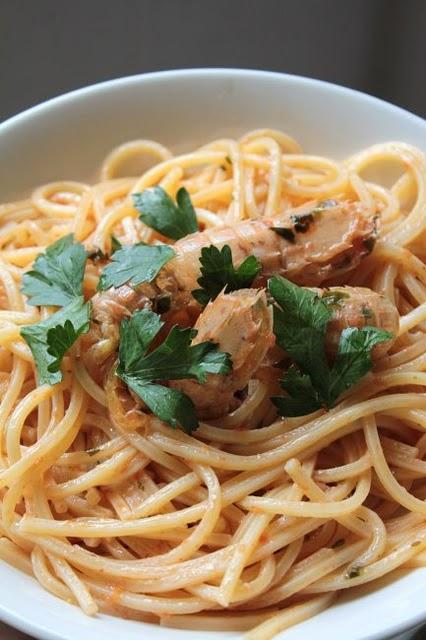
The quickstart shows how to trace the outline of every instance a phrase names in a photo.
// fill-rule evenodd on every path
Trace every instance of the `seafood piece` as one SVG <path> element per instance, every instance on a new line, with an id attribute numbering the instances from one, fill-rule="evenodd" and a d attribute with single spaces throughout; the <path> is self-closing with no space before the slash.
<path id="1" fill-rule="evenodd" d="M 370 289 L 363 287 L 342 286 L 325 289 L 314 289 L 319 297 L 327 301 L 333 313 L 327 328 L 326 341 L 326 348 L 329 355 L 335 355 L 338 346 L 340 335 L 345 328 L 352 327 L 361 328 L 365 326 L 373 326 L 392 333 L 396 338 L 399 327 L 399 315 L 398 311 L 392 302 L 383 296 Z M 389 340 L 374 346 L 371 357 L 376 360 L 384 356 L 392 346 L 394 340 Z"/>
<path id="2" fill-rule="evenodd" d="M 192 380 L 171 381 L 169 385 L 179 389 L 191 397 L 196 407 L 198 418 L 210 419 L 219 417 L 236 408 L 238 400 L 234 394 L 244 389 L 261 365 L 265 363 L 265 357 L 270 364 L 282 359 L 284 354 L 278 347 L 274 346 L 275 338 L 272 331 L 270 307 L 267 307 L 265 294 L 262 290 L 246 289 L 227 294 L 220 294 L 213 302 L 209 303 L 194 325 L 198 332 L 193 344 L 207 340 L 215 341 L 221 350 L 229 353 L 233 361 L 233 371 L 227 376 L 210 375 L 204 385 Z M 395 337 L 398 333 L 399 317 L 396 307 L 388 300 L 381 295 L 367 288 L 347 286 L 315 290 L 319 297 L 324 298 L 330 306 L 332 315 L 327 328 L 326 341 L 326 349 L 330 356 L 335 356 L 342 331 L 348 327 L 373 326 L 391 332 Z M 372 353 L 373 361 L 384 356 L 393 344 L 394 340 L 389 340 L 374 346 Z"/>
<path id="3" fill-rule="evenodd" d="M 193 400 L 199 418 L 214 418 L 233 410 L 237 403 L 235 393 L 245 387 L 258 368 L 275 339 L 273 332 L 272 317 L 272 307 L 268 305 L 264 290 L 245 289 L 226 294 L 222 293 L 213 301 L 208 304 L 198 319 L 194 327 L 198 332 L 191 344 L 197 344 L 204 341 L 211 340 L 218 344 L 220 350 L 230 354 L 233 365 L 232 372 L 226 376 L 209 374 L 205 385 L 189 379 L 169 382 L 169 386 L 179 389 L 185 393 Z"/>
<path id="4" fill-rule="evenodd" d="M 255 255 L 262 264 L 262 272 L 253 284 L 254 288 L 263 286 L 270 275 L 281 274 L 299 285 L 317 286 L 333 278 L 338 278 L 356 267 L 364 257 L 371 252 L 375 239 L 375 222 L 360 202 L 338 202 L 333 200 L 322 203 L 305 205 L 276 218 L 244 221 L 234 227 L 210 229 L 190 235 L 175 243 L 173 247 L 177 255 L 161 271 L 153 284 L 138 286 L 136 296 L 131 296 L 128 285 L 97 294 L 93 298 L 93 316 L 101 340 L 106 340 L 99 355 L 105 358 L 107 353 L 112 353 L 117 346 L 118 332 L 117 326 L 123 317 L 147 304 L 149 299 L 169 295 L 171 307 L 175 310 L 198 305 L 190 293 L 197 288 L 197 280 L 200 275 L 200 257 L 202 248 L 213 245 L 220 249 L 229 244 L 236 267 L 248 256 Z"/>
<path id="5" fill-rule="evenodd" d="M 288 212 L 283 216 L 273 218 L 244 221 L 233 227 L 217 228 L 190 235 L 178 241 L 173 247 L 177 254 L 175 258 L 165 265 L 156 280 L 156 284 L 162 292 L 169 292 L 172 297 L 172 305 L 180 307 L 195 303 L 190 292 L 198 287 L 197 280 L 200 275 L 200 257 L 202 248 L 213 245 L 220 249 L 226 244 L 231 248 L 234 264 L 238 267 L 245 258 L 254 255 L 262 264 L 262 272 L 253 284 L 254 288 L 265 285 L 267 279 L 273 275 L 282 275 L 296 284 L 304 286 L 319 286 L 328 280 L 339 278 L 356 267 L 373 249 L 375 238 L 375 223 L 362 204 L 358 202 L 346 202 L 329 201 L 315 206 L 310 204 Z"/>
<path id="6" fill-rule="evenodd" d="M 86 366 L 88 366 L 94 378 L 97 380 L 96 367 L 106 361 L 116 349 L 119 342 L 119 330 L 122 319 L 137 310 L 145 307 L 152 308 L 151 299 L 145 294 L 149 292 L 149 285 L 144 290 L 134 289 L 126 284 L 116 289 L 111 289 L 93 297 L 93 306 L 92 321 L 90 331 L 81 337 L 82 353 Z"/>

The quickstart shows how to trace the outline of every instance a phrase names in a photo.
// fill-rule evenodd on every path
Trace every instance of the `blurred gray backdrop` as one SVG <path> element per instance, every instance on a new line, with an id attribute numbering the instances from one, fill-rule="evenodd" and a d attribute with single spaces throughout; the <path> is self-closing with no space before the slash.
<path id="1" fill-rule="evenodd" d="M 426 0 L 0 0 L 0 120 L 48 98 L 81 86 L 120 76 L 155 70 L 186 67 L 223 66 L 267 69 L 315 77 L 359 89 L 404 107 L 422 116 L 426 115 Z"/>

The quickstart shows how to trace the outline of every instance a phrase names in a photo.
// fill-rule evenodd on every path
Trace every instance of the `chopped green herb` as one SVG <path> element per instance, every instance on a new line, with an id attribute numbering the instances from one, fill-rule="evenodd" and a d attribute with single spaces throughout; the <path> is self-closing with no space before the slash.
<path id="1" fill-rule="evenodd" d="M 352 259 L 351 255 L 347 254 L 348 255 L 344 255 L 342 259 L 338 261 L 336 261 L 335 266 L 336 269 L 342 269 L 347 267 L 352 264 Z"/>
<path id="2" fill-rule="evenodd" d="M 320 202 L 310 211 L 306 213 L 296 214 L 291 215 L 290 218 L 293 223 L 294 227 L 294 231 L 297 233 L 306 233 L 316 217 L 324 211 L 337 205 L 337 201 L 331 199 Z"/>
<path id="3" fill-rule="evenodd" d="M 351 579 L 356 578 L 360 576 L 362 572 L 362 567 L 353 566 L 350 570 L 349 570 L 347 574 L 346 573 L 348 579 Z"/>
<path id="4" fill-rule="evenodd" d="M 369 254 L 370 253 L 372 252 L 374 248 L 376 243 L 376 239 L 375 236 L 370 236 L 370 237 L 363 240 L 363 245 Z"/>
<path id="5" fill-rule="evenodd" d="M 185 379 L 190 378 L 204 384 L 209 373 L 225 375 L 230 372 L 232 364 L 228 354 L 220 352 L 215 344 L 210 341 L 191 346 L 191 340 L 197 335 L 194 329 L 182 329 L 174 326 L 160 346 L 149 352 L 150 346 L 164 324 L 158 315 L 147 309 L 137 312 L 129 319 L 123 319 L 120 329 L 119 361 L 117 374 L 143 401 L 154 414 L 175 428 L 180 427 L 190 434 L 198 425 L 192 400 L 179 390 L 159 385 L 158 381 Z"/>
<path id="6" fill-rule="evenodd" d="M 342 291 L 328 290 L 323 293 L 321 298 L 332 310 L 344 305 L 343 301 L 350 297 L 348 293 Z"/>
<path id="7" fill-rule="evenodd" d="M 172 305 L 172 299 L 170 293 L 161 293 L 153 299 L 152 304 L 152 308 L 155 313 L 163 314 L 170 310 Z"/>
<path id="8" fill-rule="evenodd" d="M 341 547 L 345 545 L 345 541 L 342 537 L 341 539 L 337 539 L 331 546 L 332 549 L 336 549 Z"/>
<path id="9" fill-rule="evenodd" d="M 100 449 L 100 447 L 95 448 L 87 449 L 86 452 L 89 456 L 93 456 L 98 453 L 99 453 Z"/>
<path id="10" fill-rule="evenodd" d="M 226 157 L 225 155 L 225 160 L 228 164 L 232 165 L 233 164 L 232 161 L 231 157 L 228 154 Z"/>
<path id="11" fill-rule="evenodd" d="M 309 226 L 313 223 L 314 219 L 312 212 L 307 214 L 292 215 L 291 218 L 294 224 L 294 228 L 296 232 L 304 233 L 309 230 Z"/>
<path id="12" fill-rule="evenodd" d="M 105 253 L 99 248 L 88 253 L 88 258 L 94 261 L 103 260 L 107 260 L 109 255 Z M 111 233 L 111 250 L 110 255 L 114 254 L 114 252 L 122 248 L 123 246 L 119 240 Z"/>
<path id="13" fill-rule="evenodd" d="M 160 315 L 169 311 L 171 307 L 171 294 L 162 293 L 155 297 L 153 301 L 153 310 Z"/>
<path id="14" fill-rule="evenodd" d="M 95 262 L 102 260 L 107 260 L 108 256 L 99 248 L 95 250 L 94 250 L 89 253 L 88 252 L 87 258 Z"/>
<path id="15" fill-rule="evenodd" d="M 104 269 L 100 277 L 98 285 L 98 290 L 106 290 L 112 287 L 118 287 L 129 282 L 134 286 L 144 282 L 150 282 L 154 279 L 165 264 L 176 255 L 174 250 L 168 245 L 147 245 L 143 243 L 139 243 L 134 245 L 117 250 L 112 256 L 112 260 Z"/>
<path id="16" fill-rule="evenodd" d="M 63 237 L 48 247 L 45 252 L 37 257 L 31 270 L 24 275 L 22 292 L 29 298 L 28 303 L 35 306 L 41 305 L 64 306 L 83 294 L 82 285 L 87 254 L 82 244 L 74 241 L 73 233 Z"/>
<path id="17" fill-rule="evenodd" d="M 35 324 L 22 327 L 20 333 L 30 348 L 34 358 L 38 374 L 39 383 L 52 385 L 57 383 L 63 378 L 60 369 L 63 357 L 81 334 L 86 333 L 89 329 L 91 307 L 90 303 L 84 303 L 84 298 L 81 296 L 76 298 L 68 305 L 55 313 L 45 320 Z"/>
<path id="18" fill-rule="evenodd" d="M 332 368 L 328 364 L 325 351 L 325 339 L 327 327 L 332 315 L 329 306 L 312 291 L 298 286 L 279 276 L 273 276 L 268 283 L 268 290 L 278 305 L 274 307 L 274 331 L 278 345 L 284 350 L 297 366 L 289 369 L 281 382 L 282 387 L 289 395 L 272 398 L 282 416 L 306 415 L 322 407 L 332 408 L 341 394 L 361 379 L 372 368 L 371 353 L 374 346 L 391 338 L 392 334 L 377 328 L 368 326 L 359 329 L 350 327 L 341 333 L 336 359 Z"/>
<path id="19" fill-rule="evenodd" d="M 282 227 L 272 227 L 272 230 L 276 232 L 277 234 L 281 236 L 289 242 L 293 244 L 295 243 L 295 236 L 294 232 L 290 228 Z"/>
<path id="20" fill-rule="evenodd" d="M 166 237 L 177 240 L 187 235 L 198 231 L 198 225 L 195 211 L 191 202 L 190 196 L 185 188 L 181 188 L 177 193 L 176 200 L 176 204 L 162 187 L 158 186 L 144 190 L 142 193 L 137 193 L 133 194 L 133 199 L 134 205 L 138 212 L 141 220 L 148 226 L 154 229 Z"/>
<path id="21" fill-rule="evenodd" d="M 254 280 L 261 270 L 261 265 L 255 256 L 249 256 L 242 262 L 238 268 L 235 268 L 232 261 L 232 253 L 229 245 L 224 245 L 220 250 L 212 244 L 210 247 L 202 247 L 200 261 L 201 266 L 200 270 L 202 275 L 197 281 L 202 289 L 192 290 L 192 295 L 200 304 L 204 306 L 211 300 L 216 298 L 223 289 L 227 292 L 250 287 Z"/>
<path id="22" fill-rule="evenodd" d="M 363 317 L 367 319 L 371 319 L 373 317 L 373 313 L 370 307 L 363 305 L 362 308 L 362 313 Z"/>
<path id="23" fill-rule="evenodd" d="M 111 250 L 112 254 L 119 250 L 123 248 L 123 246 L 122 244 L 114 234 L 112 234 L 111 237 Z"/>

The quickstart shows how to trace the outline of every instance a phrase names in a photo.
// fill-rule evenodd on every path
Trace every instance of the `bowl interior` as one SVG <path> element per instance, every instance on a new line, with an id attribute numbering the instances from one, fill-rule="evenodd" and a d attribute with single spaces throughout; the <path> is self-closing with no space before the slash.
<path id="1" fill-rule="evenodd" d="M 2 202 L 22 196 L 39 183 L 59 179 L 94 179 L 101 160 L 112 147 L 130 139 L 149 138 L 160 141 L 178 152 L 221 136 L 235 136 L 252 128 L 271 127 L 282 129 L 296 138 L 308 152 L 340 158 L 376 142 L 400 139 L 426 150 L 426 125 L 420 118 L 373 98 L 336 86 L 307 79 L 264 72 L 231 70 L 192 70 L 131 77 L 94 86 L 57 98 L 17 116 L 0 125 L 0 181 Z M 0 615 L 6 621 L 40 638 L 51 640 L 114 640 L 118 637 L 135 640 L 145 633 L 151 640 L 178 640 L 190 637 L 199 640 L 239 636 L 235 634 L 177 631 L 102 616 L 89 620 L 76 608 L 64 603 L 45 592 L 35 581 L 0 562 L 0 581 L 9 588 L 1 590 Z M 399 577 L 355 598 L 345 598 L 331 609 L 312 619 L 285 632 L 286 640 L 318 639 L 372 640 L 385 637 L 414 625 L 426 617 L 424 590 L 426 570 L 419 570 Z"/>
<path id="2" fill-rule="evenodd" d="M 136 76 L 100 84 L 59 97 L 23 113 L 0 125 L 0 172 L 1 198 L 3 202 L 21 196 L 38 184 L 57 179 L 95 179 L 97 169 L 104 156 L 116 145 L 131 139 L 146 138 L 157 140 L 177 151 L 182 151 L 221 136 L 236 136 L 252 128 L 272 127 L 287 131 L 299 141 L 307 152 L 337 157 L 343 157 L 375 142 L 399 139 L 426 148 L 426 127 L 421 119 L 381 101 L 334 85 L 292 76 L 254 71 L 224 70 L 189 70 Z"/>

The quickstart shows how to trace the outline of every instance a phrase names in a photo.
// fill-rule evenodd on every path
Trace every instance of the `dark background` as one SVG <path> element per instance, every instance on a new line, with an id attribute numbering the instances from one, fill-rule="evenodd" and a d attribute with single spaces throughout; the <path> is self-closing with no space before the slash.
<path id="1" fill-rule="evenodd" d="M 399 105 L 421 116 L 426 116 L 426 0 L 0 0 L 0 121 L 28 107 L 54 96 L 85 85 L 120 76 L 171 68 L 217 66 L 267 69 L 319 78 L 361 90 Z M 24 638 L 20 633 L 8 630 L 0 623 L 0 638 Z"/>
<path id="2" fill-rule="evenodd" d="M 224 66 L 268 69 L 314 77 L 349 86 L 383 98 L 422 116 L 426 115 L 426 0 L 60 0 L 0 0 L 0 120 L 46 99 L 81 86 L 120 76 L 155 70 L 185 67 Z"/>

